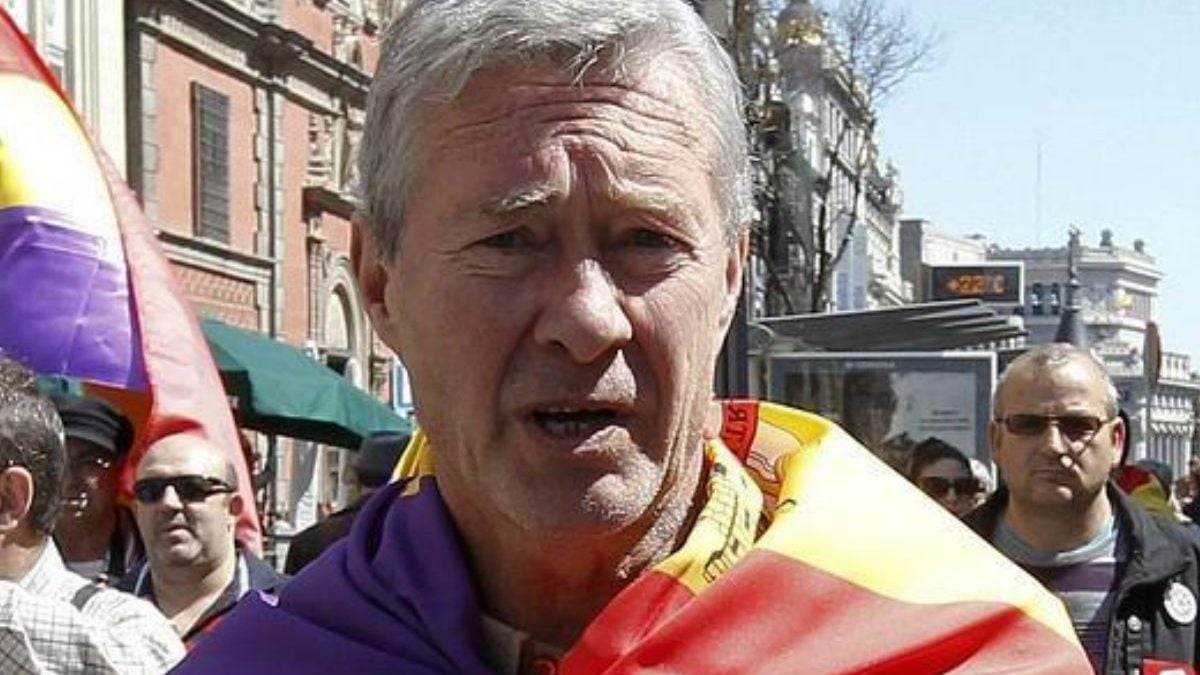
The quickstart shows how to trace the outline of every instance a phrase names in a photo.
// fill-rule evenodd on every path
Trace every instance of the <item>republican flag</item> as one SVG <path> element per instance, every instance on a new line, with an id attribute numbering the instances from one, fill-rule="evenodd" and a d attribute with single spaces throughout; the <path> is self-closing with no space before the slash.
<path id="1" fill-rule="evenodd" d="M 240 492 L 248 506 L 255 502 L 248 471 L 225 394 L 195 316 L 176 283 L 135 197 L 83 126 L 56 81 L 7 13 L 0 7 L 0 318 L 0 350 L 41 374 L 69 376 L 96 386 L 97 393 L 117 400 L 138 426 L 139 437 L 121 480 L 123 496 L 130 499 L 133 471 L 149 443 L 182 430 L 201 434 L 226 450 L 238 473 Z M 239 538 L 256 550 L 260 547 L 260 530 L 254 508 L 246 508 L 238 523 Z"/>

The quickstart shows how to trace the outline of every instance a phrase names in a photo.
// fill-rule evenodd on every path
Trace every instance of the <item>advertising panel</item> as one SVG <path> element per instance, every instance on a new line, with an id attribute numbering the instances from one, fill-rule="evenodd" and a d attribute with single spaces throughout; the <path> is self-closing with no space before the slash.
<path id="1" fill-rule="evenodd" d="M 987 424 L 990 413 L 990 399 L 996 374 L 995 355 L 990 352 L 949 352 L 941 353 L 796 353 L 771 355 L 769 362 L 769 399 L 817 413 L 836 422 L 884 460 L 902 472 L 915 445 L 933 436 L 954 446 L 968 456 L 989 463 Z"/>

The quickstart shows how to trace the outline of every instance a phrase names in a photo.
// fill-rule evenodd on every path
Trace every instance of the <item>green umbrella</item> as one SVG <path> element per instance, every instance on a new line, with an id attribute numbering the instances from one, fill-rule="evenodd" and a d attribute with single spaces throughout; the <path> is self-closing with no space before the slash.
<path id="1" fill-rule="evenodd" d="M 203 318 L 201 324 L 227 393 L 235 399 L 235 408 L 242 426 L 262 432 L 309 440 L 342 447 L 357 448 L 362 439 L 373 431 L 398 430 L 411 433 L 411 424 L 394 413 L 387 407 L 324 365 L 306 356 L 298 349 L 255 332 L 235 327 L 213 319 Z"/>

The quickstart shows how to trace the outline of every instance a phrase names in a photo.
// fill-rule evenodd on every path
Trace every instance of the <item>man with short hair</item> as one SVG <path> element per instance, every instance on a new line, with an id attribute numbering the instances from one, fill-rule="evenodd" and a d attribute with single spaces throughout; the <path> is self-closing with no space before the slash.
<path id="1" fill-rule="evenodd" d="M 143 550 L 131 513 L 118 502 L 118 478 L 133 441 L 133 428 L 127 417 L 107 401 L 94 396 L 63 393 L 50 396 L 64 426 L 67 457 L 63 507 L 55 526 L 54 537 L 68 568 L 84 577 L 104 583 L 114 583 L 142 558 Z"/>
<path id="2" fill-rule="evenodd" d="M 61 501 L 64 455 L 61 423 L 52 404 L 38 393 L 33 374 L 10 359 L 0 356 L 0 673 L 163 673 L 183 656 L 183 647 L 171 626 L 152 606 L 128 595 L 93 583 L 66 569 L 50 535 Z"/>
<path id="3" fill-rule="evenodd" d="M 1127 430 L 1118 412 L 1118 395 L 1104 367 L 1087 351 L 1064 343 L 1036 346 L 1012 362 L 997 384 L 989 432 L 993 456 L 1005 486 L 967 519 L 978 532 L 1062 598 L 1095 670 L 1104 673 L 1190 672 L 1200 657 L 1200 634 L 1197 630 L 1197 590 L 1200 585 L 1200 549 L 1176 524 L 1150 516 L 1110 482 L 1110 472 L 1118 465 Z"/>
<path id="4" fill-rule="evenodd" d="M 119 586 L 153 602 L 174 625 L 190 650 L 244 594 L 252 590 L 274 591 L 285 578 L 253 554 L 238 547 L 234 538 L 236 520 L 245 504 L 237 491 L 237 474 L 223 452 L 204 437 L 181 432 L 159 440 L 150 447 L 138 467 L 134 486 L 136 523 L 146 544 L 147 560 L 124 577 Z"/>
<path id="5" fill-rule="evenodd" d="M 402 452 L 409 442 L 409 434 L 392 431 L 374 432 L 366 437 L 359 446 L 353 467 L 353 487 L 357 493 L 349 505 L 297 534 L 290 543 L 284 568 L 286 574 L 295 575 L 333 544 L 349 534 L 353 521 L 369 497 L 379 488 L 388 483 Z"/>
<path id="6" fill-rule="evenodd" d="M 739 84 L 726 51 L 682 0 L 415 0 L 389 26 L 370 95 L 360 161 L 364 200 L 352 252 L 364 304 L 380 337 L 400 355 L 410 375 L 420 427 L 402 458 L 399 480 L 373 494 L 345 538 L 296 577 L 274 603 L 248 597 L 179 672 L 610 673 L 980 672 L 1026 667 L 1049 673 L 1087 665 L 1059 603 L 834 426 L 820 418 L 766 403 L 714 401 L 714 366 L 739 298 L 750 223 L 750 169 Z"/>

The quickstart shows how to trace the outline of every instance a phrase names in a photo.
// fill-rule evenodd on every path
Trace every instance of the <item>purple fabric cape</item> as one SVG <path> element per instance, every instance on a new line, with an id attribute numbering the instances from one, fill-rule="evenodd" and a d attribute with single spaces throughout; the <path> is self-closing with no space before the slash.
<path id="1" fill-rule="evenodd" d="M 310 673 L 489 673 L 480 656 L 480 613 L 463 548 L 432 477 L 425 477 L 415 496 L 401 496 L 403 484 L 388 485 L 370 498 L 356 519 L 350 535 L 332 547 L 283 588 L 278 599 L 256 593 L 248 594 L 208 637 L 172 673 L 256 673 L 279 672 L 302 675 Z"/>

